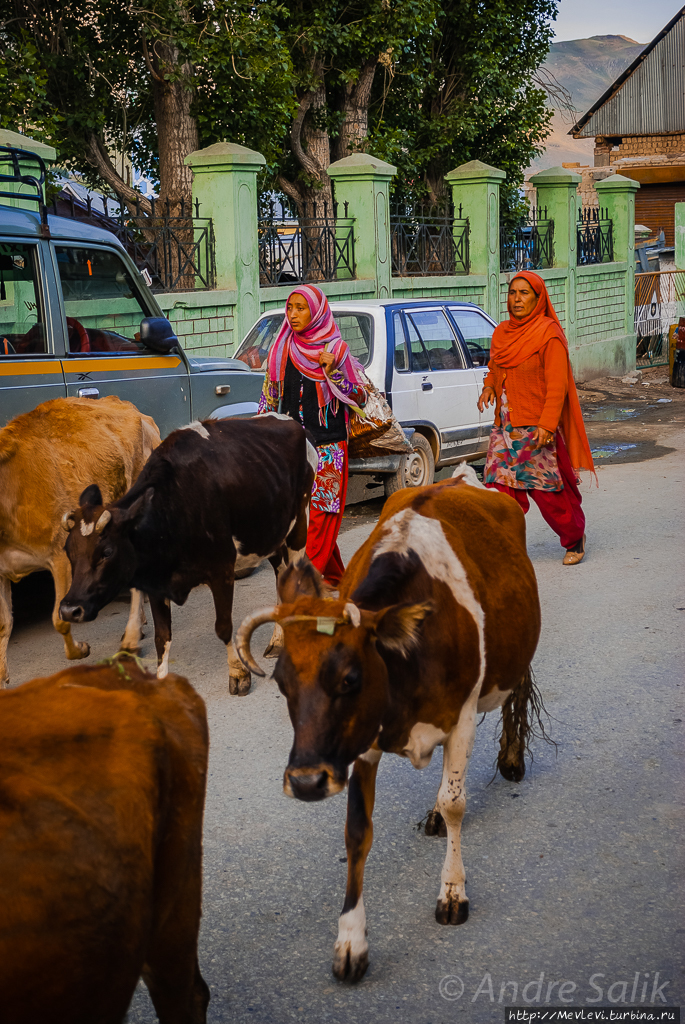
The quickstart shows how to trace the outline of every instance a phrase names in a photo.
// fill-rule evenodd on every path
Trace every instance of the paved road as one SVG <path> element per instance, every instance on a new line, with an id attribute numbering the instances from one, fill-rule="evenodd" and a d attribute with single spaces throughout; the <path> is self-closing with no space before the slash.
<path id="1" fill-rule="evenodd" d="M 344 796 L 319 805 L 301 805 L 281 796 L 281 780 L 292 737 L 284 701 L 272 680 L 258 680 L 247 698 L 229 697 L 223 649 L 214 635 L 210 593 L 198 590 L 183 609 L 175 609 L 171 668 L 188 676 L 207 702 L 212 736 L 205 837 L 205 902 L 199 961 L 212 993 L 210 1022 L 428 1024 L 502 1021 L 504 1004 L 557 1005 L 623 1005 L 665 997 L 668 1004 L 685 1004 L 683 878 L 683 635 L 685 631 L 685 578 L 683 551 L 683 404 L 631 417 L 640 444 L 600 461 L 599 488 L 583 485 L 588 522 L 588 556 L 580 567 L 562 568 L 560 547 L 534 508 L 528 516 L 529 547 L 540 583 L 544 630 L 534 665 L 558 749 L 536 742 L 533 768 L 518 786 L 493 777 L 495 715 L 480 725 L 469 773 L 469 798 L 462 838 L 472 915 L 464 927 L 440 928 L 433 917 L 445 842 L 415 829 L 433 802 L 440 776 L 440 752 L 422 773 L 401 759 L 386 757 L 380 765 L 374 843 L 365 879 L 371 962 L 367 977 L 355 988 L 337 984 L 330 973 L 330 959 L 345 885 Z M 11 642 L 13 683 L 62 668 L 60 640 L 52 633 L 35 591 Z M 96 622 L 77 631 L 92 643 L 94 657 L 111 654 L 124 623 L 125 605 L 114 603 Z M 237 617 L 274 597 L 272 571 L 267 566 L 237 586 Z M 368 534 L 378 510 L 350 509 L 341 543 L 346 561 Z M 142 984 L 126 1021 L 147 1024 L 156 1019 Z M 599 419 L 590 425 L 595 448 L 620 424 Z M 594 402 L 625 407 L 625 398 L 603 395 Z M 261 628 L 252 647 L 263 650 L 269 629 Z M 152 658 L 152 639 L 147 637 L 144 654 Z"/>

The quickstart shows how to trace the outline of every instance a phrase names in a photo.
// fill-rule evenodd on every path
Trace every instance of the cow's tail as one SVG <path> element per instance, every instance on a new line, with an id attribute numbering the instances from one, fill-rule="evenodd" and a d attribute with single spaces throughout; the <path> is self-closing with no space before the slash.
<path id="1" fill-rule="evenodd" d="M 543 717 L 549 721 L 549 715 L 544 706 L 541 694 L 534 677 L 532 668 L 529 665 L 519 686 L 513 690 L 502 707 L 502 720 L 500 738 L 500 748 L 497 760 L 497 769 L 506 780 L 518 782 L 522 780 L 525 774 L 525 754 L 533 760 L 530 742 L 533 737 L 538 737 L 557 747 L 546 731 Z"/>

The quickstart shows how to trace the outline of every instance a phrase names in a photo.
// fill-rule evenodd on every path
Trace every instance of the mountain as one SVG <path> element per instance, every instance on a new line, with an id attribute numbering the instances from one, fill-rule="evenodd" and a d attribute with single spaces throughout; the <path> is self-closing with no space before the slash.
<path id="1" fill-rule="evenodd" d="M 582 164 L 593 164 L 594 139 L 574 139 L 567 134 L 574 124 L 599 98 L 640 53 L 646 44 L 639 43 L 623 35 L 602 35 L 583 39 L 553 43 L 543 66 L 543 72 L 549 73 L 571 93 L 576 114 L 573 118 L 567 111 L 555 110 L 552 125 L 553 131 L 547 141 L 545 153 L 534 161 L 530 168 L 531 172 L 577 160 Z"/>

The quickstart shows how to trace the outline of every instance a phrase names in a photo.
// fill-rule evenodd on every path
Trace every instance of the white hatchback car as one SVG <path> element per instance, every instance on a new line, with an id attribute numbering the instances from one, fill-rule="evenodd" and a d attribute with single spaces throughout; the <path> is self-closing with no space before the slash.
<path id="1" fill-rule="evenodd" d="M 435 470 L 459 461 L 482 458 L 486 453 L 493 422 L 493 409 L 478 413 L 477 400 L 487 368 L 492 334 L 496 325 L 477 305 L 449 300 L 399 301 L 373 300 L 330 303 L 342 336 L 377 388 L 384 393 L 415 448 L 412 454 L 350 461 L 350 472 L 374 474 L 383 479 L 386 495 L 406 486 L 419 486 L 433 482 Z M 235 356 L 257 373 L 263 370 L 267 354 L 283 320 L 284 309 L 264 312 L 246 337 Z"/>

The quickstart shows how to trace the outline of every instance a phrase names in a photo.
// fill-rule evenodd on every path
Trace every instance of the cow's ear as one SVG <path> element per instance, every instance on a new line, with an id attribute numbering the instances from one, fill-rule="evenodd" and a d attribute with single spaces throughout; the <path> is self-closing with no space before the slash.
<path id="1" fill-rule="evenodd" d="M 87 487 L 80 496 L 79 501 L 79 505 L 82 506 L 98 507 L 103 505 L 103 498 L 99 487 L 96 483 Z"/>
<path id="2" fill-rule="evenodd" d="M 418 645 L 421 634 L 421 624 L 427 615 L 433 611 L 433 604 L 428 601 L 418 604 L 403 604 L 390 606 L 379 613 L 375 625 L 375 632 L 379 643 L 387 649 L 406 656 Z"/>
<path id="3" fill-rule="evenodd" d="M 154 493 L 154 488 L 150 487 L 134 501 L 128 509 L 117 509 L 116 514 L 116 519 L 121 523 L 125 523 L 134 524 L 142 518 L 150 506 Z"/>
<path id="4" fill-rule="evenodd" d="M 279 597 L 282 604 L 291 604 L 299 597 L 305 596 L 319 598 L 324 597 L 324 589 L 321 576 L 306 556 L 301 556 L 297 561 L 290 563 L 280 575 L 278 586 Z"/>

